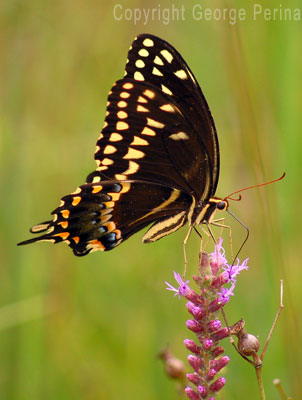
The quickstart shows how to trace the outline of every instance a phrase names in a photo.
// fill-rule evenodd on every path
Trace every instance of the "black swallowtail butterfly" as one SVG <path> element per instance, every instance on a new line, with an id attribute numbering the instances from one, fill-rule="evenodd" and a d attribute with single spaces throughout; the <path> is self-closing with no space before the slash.
<path id="1" fill-rule="evenodd" d="M 141 34 L 133 42 L 129 51 L 124 78 L 116 82 L 109 93 L 105 122 L 96 146 L 95 158 L 97 165 L 96 170 L 88 176 L 86 182 L 73 193 L 62 198 L 60 206 L 53 211 L 53 220 L 36 225 L 31 229 L 31 233 L 43 233 L 39 236 L 18 244 L 26 244 L 40 241 L 65 242 L 72 248 L 75 255 L 81 256 L 97 250 L 111 250 L 136 232 L 153 223 L 142 239 L 144 243 L 153 242 L 177 230 L 187 222 L 192 228 L 199 223 L 211 223 L 216 210 L 227 210 L 229 201 L 214 197 L 218 181 L 219 171 L 219 148 L 215 125 L 205 98 L 192 72 L 180 54 L 168 42 L 149 34 Z"/>

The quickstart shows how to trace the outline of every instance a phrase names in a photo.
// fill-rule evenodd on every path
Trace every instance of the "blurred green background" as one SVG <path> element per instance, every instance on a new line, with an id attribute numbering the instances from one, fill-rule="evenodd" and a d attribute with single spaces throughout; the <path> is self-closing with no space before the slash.
<path id="1" fill-rule="evenodd" d="M 240 188 L 278 178 L 285 170 L 288 174 L 283 181 L 244 193 L 242 201 L 231 203 L 231 210 L 250 227 L 251 235 L 239 258 L 250 257 L 249 270 L 240 276 L 235 296 L 225 309 L 231 324 L 244 317 L 248 331 L 258 335 L 263 345 L 278 307 L 280 279 L 284 279 L 284 309 L 268 349 L 264 366 L 264 379 L 268 399 L 279 398 L 271 380 L 280 378 L 287 393 L 296 399 L 301 398 L 301 248 L 300 212 L 297 203 L 301 196 L 301 21 L 267 20 L 262 15 L 253 18 L 253 1 L 173 1 L 175 8 L 185 7 L 184 20 L 164 22 L 156 18 L 148 23 L 114 19 L 113 8 L 117 3 L 126 8 L 171 8 L 173 3 L 162 0 L 158 2 L 129 1 L 111 2 L 92 0 L 3 0 L 0 5 L 0 42 L 1 216 L 0 251 L 1 262 L 0 319 L 0 398 L 5 400 L 70 399 L 76 400 L 113 399 L 176 399 L 177 395 L 174 384 L 165 375 L 157 354 L 167 344 L 176 356 L 185 359 L 184 338 L 191 336 L 184 326 L 187 315 L 184 304 L 165 290 L 164 280 L 173 281 L 173 270 L 183 271 L 182 243 L 187 230 L 182 230 L 152 245 L 141 245 L 141 232 L 113 251 L 106 253 L 97 252 L 83 258 L 75 258 L 67 246 L 43 243 L 17 249 L 16 242 L 29 238 L 28 227 L 48 219 L 50 211 L 57 207 L 60 197 L 73 191 L 95 167 L 93 156 L 96 140 L 103 124 L 107 94 L 113 82 L 122 77 L 128 48 L 137 33 L 153 33 L 172 43 L 185 58 L 200 83 L 214 115 L 221 147 L 221 172 L 217 195 L 224 196 Z M 254 370 L 225 343 L 231 362 L 224 372 L 228 382 L 219 399 L 258 398 Z M 246 20 L 234 23 L 193 19 L 192 9 L 195 4 L 212 8 L 246 8 Z M 196 271 L 199 247 L 199 239 L 193 234 L 188 244 L 189 276 Z M 228 223 L 232 225 L 234 247 L 238 249 L 245 232 L 236 221 L 227 217 Z M 301 8 L 301 1 L 288 0 L 280 7 Z M 262 0 L 262 8 L 279 8 L 279 2 Z"/>

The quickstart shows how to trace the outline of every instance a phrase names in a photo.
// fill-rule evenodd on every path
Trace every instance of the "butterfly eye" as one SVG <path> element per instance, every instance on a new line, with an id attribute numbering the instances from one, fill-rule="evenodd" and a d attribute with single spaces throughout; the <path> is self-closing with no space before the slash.
<path id="1" fill-rule="evenodd" d="M 227 204 L 226 201 L 220 201 L 217 205 L 217 209 L 222 211 L 226 209 L 227 208 Z"/>

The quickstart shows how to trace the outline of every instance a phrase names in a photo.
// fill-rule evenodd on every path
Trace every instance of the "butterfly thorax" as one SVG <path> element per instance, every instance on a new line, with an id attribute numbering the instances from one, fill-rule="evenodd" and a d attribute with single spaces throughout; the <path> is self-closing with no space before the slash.
<path id="1" fill-rule="evenodd" d="M 215 197 L 211 197 L 207 202 L 203 201 L 197 202 L 192 208 L 188 218 L 189 220 L 189 224 L 193 226 L 204 223 L 205 224 L 210 224 L 214 219 L 215 215 L 217 211 L 224 211 L 229 207 L 228 201 L 220 198 Z"/>

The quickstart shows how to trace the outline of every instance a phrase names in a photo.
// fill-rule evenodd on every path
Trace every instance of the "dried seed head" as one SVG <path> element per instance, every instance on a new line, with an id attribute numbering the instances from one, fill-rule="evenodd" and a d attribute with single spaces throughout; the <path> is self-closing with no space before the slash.
<path id="1" fill-rule="evenodd" d="M 258 352 L 260 345 L 260 343 L 257 337 L 251 334 L 246 333 L 240 337 L 238 341 L 238 348 L 240 352 L 241 353 L 246 356 L 249 356 L 254 354 Z"/>
<path id="2" fill-rule="evenodd" d="M 167 374 L 170 378 L 177 379 L 184 379 L 185 375 L 185 366 L 183 362 L 175 357 L 166 349 L 165 349 L 160 352 L 159 357 L 163 360 L 165 369 Z"/>

